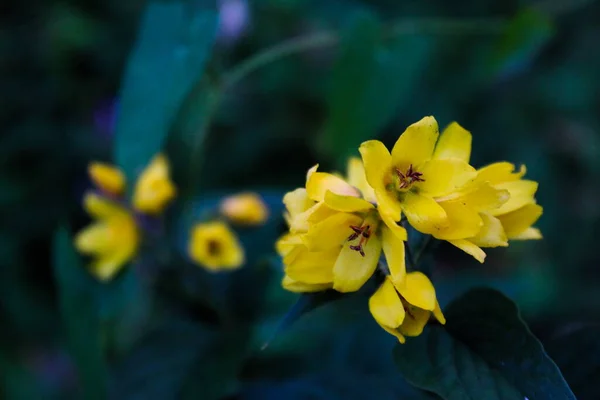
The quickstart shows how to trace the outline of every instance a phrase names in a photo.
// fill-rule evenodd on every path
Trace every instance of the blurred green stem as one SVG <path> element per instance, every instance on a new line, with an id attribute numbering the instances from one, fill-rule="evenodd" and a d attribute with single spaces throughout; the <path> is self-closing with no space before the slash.
<path id="1" fill-rule="evenodd" d="M 310 50 L 314 50 L 336 45 L 340 38 L 338 33 L 325 31 L 287 40 L 257 53 L 233 68 L 225 75 L 223 80 L 225 89 L 234 86 L 248 75 L 264 66 L 288 56 Z M 384 37 L 393 37 L 405 35 L 433 35 L 500 34 L 507 23 L 506 19 L 496 18 L 470 19 L 451 19 L 428 18 L 424 19 L 414 19 L 393 23 L 384 33 Z"/>

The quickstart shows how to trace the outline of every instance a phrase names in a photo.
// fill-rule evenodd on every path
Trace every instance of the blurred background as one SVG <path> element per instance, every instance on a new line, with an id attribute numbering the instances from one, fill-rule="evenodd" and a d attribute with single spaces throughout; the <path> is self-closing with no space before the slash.
<path id="1" fill-rule="evenodd" d="M 443 305 L 468 288 L 485 284 L 499 289 L 517 302 L 526 321 L 542 341 L 549 341 L 571 327 L 598 320 L 600 309 L 597 239 L 600 234 L 600 56 L 600 3 L 591 0 L 485 1 L 476 2 L 247 0 L 198 1 L 198 6 L 218 11 L 217 36 L 203 76 L 199 77 L 194 93 L 219 93 L 219 101 L 209 115 L 202 101 L 190 101 L 178 124 L 199 116 L 207 121 L 198 171 L 194 178 L 198 204 L 213 201 L 221 194 L 250 189 L 264 193 L 273 215 L 258 244 L 256 232 L 242 232 L 254 273 L 241 271 L 228 285 L 229 302 L 244 306 L 230 315 L 244 329 L 223 329 L 223 320 L 215 323 L 187 297 L 167 294 L 158 314 L 143 283 L 143 260 L 104 287 L 83 274 L 71 293 L 57 277 L 52 248 L 54 232 L 65 223 L 73 233 L 89 222 L 79 203 L 89 184 L 85 168 L 91 160 L 112 161 L 115 126 L 124 71 L 138 32 L 146 1 L 78 0 L 45 2 L 25 0 L 0 5 L 0 114 L 2 125 L 0 144 L 0 388 L 3 398 L 301 398 L 424 398 L 400 380 L 389 355 L 395 340 L 372 323 L 364 299 L 347 298 L 303 317 L 262 352 L 257 349 L 297 297 L 281 290 L 273 262 L 272 242 L 283 230 L 281 194 L 304 183 L 306 169 L 318 162 L 323 170 L 344 171 L 346 160 L 364 139 L 378 138 L 391 146 L 405 127 L 426 115 L 434 115 L 442 127 L 455 120 L 473 133 L 473 165 L 478 167 L 500 159 L 527 166 L 527 177 L 540 183 L 537 198 L 545 212 L 538 224 L 545 237 L 543 241 L 514 243 L 507 249 L 491 249 L 483 266 L 447 244 L 440 244 L 432 258 L 434 282 Z M 72 350 L 73 331 L 83 332 L 76 347 L 87 349 L 84 332 L 99 332 L 103 362 L 100 370 L 81 372 L 94 356 Z M 291 55 L 272 47 L 297 37 L 311 39 L 303 51 L 293 42 Z M 198 282 L 220 288 L 223 279 L 190 269 Z M 239 64 L 265 50 L 274 58 L 253 65 Z M 68 305 L 88 302 L 94 307 L 74 311 Z M 180 148 L 169 141 L 169 155 L 176 160 Z M 65 309 L 83 317 L 65 317 Z"/>

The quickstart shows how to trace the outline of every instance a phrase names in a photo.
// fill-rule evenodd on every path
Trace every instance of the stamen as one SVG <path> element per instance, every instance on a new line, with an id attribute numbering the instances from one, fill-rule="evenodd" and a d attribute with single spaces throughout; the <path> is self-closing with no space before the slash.
<path id="1" fill-rule="evenodd" d="M 349 246 L 350 250 L 358 251 L 364 258 L 365 254 L 363 247 L 366 243 L 370 237 L 371 233 L 370 225 L 366 225 L 359 227 L 351 225 L 350 228 L 355 232 L 348 237 L 348 241 L 356 240 L 360 235 L 360 240 L 358 244 Z"/>
<path id="2" fill-rule="evenodd" d="M 414 182 L 419 182 L 426 181 L 422 177 L 423 174 L 413 169 L 412 163 L 404 175 L 400 170 L 396 168 L 395 171 L 399 178 L 399 182 L 398 189 L 406 189 L 410 187 Z"/>

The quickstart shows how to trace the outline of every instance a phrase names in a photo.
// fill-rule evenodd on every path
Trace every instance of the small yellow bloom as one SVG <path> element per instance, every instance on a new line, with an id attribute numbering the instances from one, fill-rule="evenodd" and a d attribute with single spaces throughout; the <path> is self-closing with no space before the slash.
<path id="1" fill-rule="evenodd" d="M 122 172 L 117 168 L 108 164 L 97 162 L 91 162 L 88 168 L 88 174 L 95 185 L 102 191 L 112 195 L 119 196 L 123 194 L 126 184 L 125 178 Z"/>
<path id="2" fill-rule="evenodd" d="M 364 142 L 359 149 L 364 163 L 367 181 L 374 191 L 380 213 L 392 230 L 399 220 L 403 211 L 408 221 L 418 231 L 429 234 L 434 234 L 451 225 L 446 211 L 437 203 L 436 198 L 449 195 L 474 179 L 476 175 L 476 170 L 466 162 L 457 158 L 440 158 L 446 155 L 441 151 L 435 152 L 439 134 L 437 121 L 432 117 L 427 117 L 409 126 L 399 138 L 393 148 L 391 154 L 381 142 L 374 140 Z"/>
<path id="3" fill-rule="evenodd" d="M 230 196 L 225 198 L 220 205 L 220 210 L 221 214 L 233 222 L 242 225 L 259 225 L 264 223 L 268 218 L 268 209 L 262 198 L 256 193 L 249 192 Z"/>
<path id="4" fill-rule="evenodd" d="M 96 257 L 91 266 L 91 273 L 103 282 L 109 280 L 117 274 L 125 264 L 131 260 L 137 252 L 139 241 L 139 235 L 135 220 L 129 211 L 117 204 L 95 194 L 90 193 L 85 196 L 84 206 L 88 213 L 98 220 L 77 234 L 74 244 L 79 252 Z"/>
<path id="5" fill-rule="evenodd" d="M 398 283 L 387 277 L 384 282 L 369 300 L 369 309 L 377 323 L 385 330 L 396 337 L 401 343 L 405 343 L 405 336 L 419 336 L 432 315 L 442 324 L 446 322 L 436 298 L 435 290 L 430 280 L 420 272 L 412 272 L 407 274 L 403 282 Z"/>
<path id="6" fill-rule="evenodd" d="M 141 174 L 136 184 L 133 196 L 133 205 L 135 209 L 141 212 L 151 214 L 157 214 L 163 211 L 166 206 L 176 196 L 176 189 L 170 178 L 169 166 L 168 161 L 164 155 L 159 155 L 154 158 L 146 169 Z"/>
<path id="7" fill-rule="evenodd" d="M 191 259 L 197 263 L 212 271 L 227 270 L 233 270 L 239 268 L 244 262 L 244 251 L 234 232 L 231 231 L 227 224 L 219 221 L 196 224 L 192 229 L 188 246 L 188 252 Z"/>
<path id="8" fill-rule="evenodd" d="M 286 216 L 291 230 L 277 242 L 276 247 L 284 262 L 286 277 L 283 282 L 284 288 L 293 291 L 313 291 L 331 287 L 340 292 L 352 292 L 358 290 L 372 275 L 376 270 L 382 251 L 385 255 L 391 275 L 400 282 L 404 278 L 405 270 L 404 245 L 402 241 L 406 238 L 406 231 L 395 223 L 394 231 L 384 224 L 374 205 L 365 199 L 374 197 L 366 181 L 360 160 L 352 159 L 349 164 L 349 174 L 352 184 L 338 176 L 317 171 L 317 166 L 310 169 L 307 175 L 306 189 L 297 189 L 283 196 L 287 211 Z"/>

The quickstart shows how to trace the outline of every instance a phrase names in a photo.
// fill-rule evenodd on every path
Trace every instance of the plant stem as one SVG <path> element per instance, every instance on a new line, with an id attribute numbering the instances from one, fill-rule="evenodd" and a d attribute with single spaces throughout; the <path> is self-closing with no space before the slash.
<path id="1" fill-rule="evenodd" d="M 288 56 L 311 50 L 329 47 L 337 44 L 341 38 L 337 32 L 325 31 L 287 40 L 259 52 L 240 63 L 224 75 L 224 89 L 232 87 L 248 75 L 264 66 Z M 384 33 L 384 37 L 393 37 L 405 35 L 456 35 L 469 34 L 492 35 L 501 33 L 507 22 L 504 18 L 486 18 L 462 20 L 458 19 L 422 18 L 395 22 Z"/>

